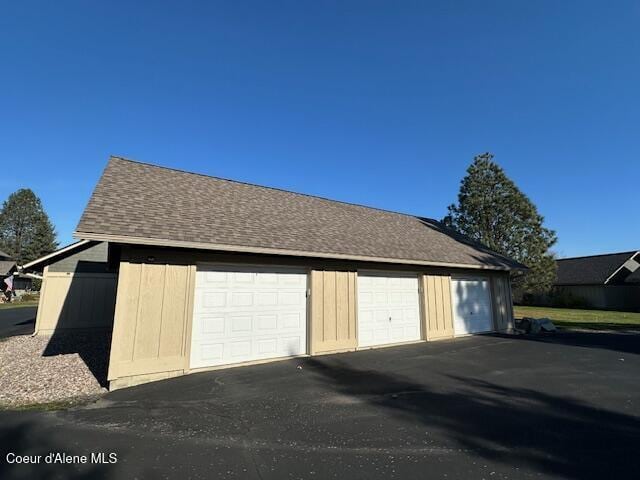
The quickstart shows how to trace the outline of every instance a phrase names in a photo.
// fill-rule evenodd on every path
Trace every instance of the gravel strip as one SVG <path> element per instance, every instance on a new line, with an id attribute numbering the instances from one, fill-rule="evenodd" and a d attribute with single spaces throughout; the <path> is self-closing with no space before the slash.
<path id="1" fill-rule="evenodd" d="M 7 407 L 72 400 L 95 396 L 106 392 L 101 383 L 106 384 L 106 370 L 109 341 L 108 335 L 102 332 L 75 332 L 46 336 L 17 336 L 0 341 L 0 406 Z"/>

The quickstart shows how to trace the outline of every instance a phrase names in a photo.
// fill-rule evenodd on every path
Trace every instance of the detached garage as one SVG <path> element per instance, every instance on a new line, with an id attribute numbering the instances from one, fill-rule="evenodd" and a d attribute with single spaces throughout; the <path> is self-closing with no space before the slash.
<path id="1" fill-rule="evenodd" d="M 108 376 L 111 389 L 207 369 L 223 368 L 303 355 L 315 355 L 450 338 L 489 331 L 506 331 L 513 327 L 509 271 L 525 267 L 455 233 L 434 220 L 140 163 L 112 156 L 77 227 L 76 237 L 93 245 L 108 242 L 108 274 L 118 278 Z"/>

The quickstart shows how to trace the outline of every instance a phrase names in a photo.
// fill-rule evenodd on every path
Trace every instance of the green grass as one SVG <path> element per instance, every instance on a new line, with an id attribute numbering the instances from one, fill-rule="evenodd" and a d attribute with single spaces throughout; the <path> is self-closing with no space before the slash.
<path id="1" fill-rule="evenodd" d="M 15 405 L 0 404 L 0 411 L 53 411 L 64 410 L 76 407 L 83 406 L 96 401 L 100 398 L 100 395 L 91 395 L 72 399 L 39 403 L 35 403 Z"/>
<path id="2" fill-rule="evenodd" d="M 529 317 L 538 318 L 548 318 L 552 320 L 556 326 L 567 328 L 576 328 L 596 330 L 640 330 L 640 313 L 576 309 L 538 307 L 518 306 L 514 306 L 515 318 Z"/>
<path id="3" fill-rule="evenodd" d="M 14 301 L 16 302 L 6 303 L 1 303 L 0 306 L 0 310 L 3 309 L 19 308 L 28 307 L 38 306 L 38 301 L 32 301 L 24 302 Z"/>

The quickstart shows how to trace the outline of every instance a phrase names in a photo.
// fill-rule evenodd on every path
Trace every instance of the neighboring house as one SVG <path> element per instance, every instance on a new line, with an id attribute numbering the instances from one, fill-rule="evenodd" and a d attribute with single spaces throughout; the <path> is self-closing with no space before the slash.
<path id="1" fill-rule="evenodd" d="M 50 334 L 68 329 L 85 328 L 111 328 L 113 321 L 117 275 L 110 270 L 107 263 L 108 251 L 108 243 L 82 240 L 20 267 L 23 273 L 35 273 L 43 276 L 35 327 L 36 334 Z"/>
<path id="2" fill-rule="evenodd" d="M 11 260 L 10 256 L 2 251 L 0 251 L 0 301 L 5 301 L 9 299 L 8 295 L 5 295 L 6 288 L 5 279 L 13 274 L 16 270 L 16 263 L 12 260 Z"/>
<path id="3" fill-rule="evenodd" d="M 618 253 L 561 259 L 557 260 L 557 280 L 553 289 L 557 292 L 569 295 L 584 302 L 592 308 L 608 309 L 626 311 L 640 311 L 640 251 L 630 251 Z"/>
<path id="4" fill-rule="evenodd" d="M 160 167 L 112 156 L 80 220 L 75 236 L 83 240 L 65 252 L 31 263 L 31 267 L 47 268 L 43 301 L 48 301 L 53 264 L 65 255 L 84 247 L 108 244 L 104 272 L 79 275 L 78 270 L 61 272 L 72 276 L 66 296 L 61 292 L 52 316 L 39 319 L 38 333 L 92 326 L 95 318 L 115 306 L 108 375 L 111 389 L 192 372 L 294 356 L 323 354 L 510 329 L 513 323 L 509 271 L 525 267 L 455 233 L 434 220 Z M 117 282 L 117 293 L 108 296 L 107 287 L 85 286 L 85 281 L 97 274 L 103 282 Z M 71 323 L 54 312 L 73 312 Z M 108 318 L 102 317 L 101 323 L 110 329 Z"/>
<path id="5" fill-rule="evenodd" d="M 13 280 L 13 293 L 18 296 L 27 291 L 31 291 L 32 280 L 29 278 L 16 275 L 18 268 L 16 262 L 6 253 L 0 250 L 0 289 L 3 293 L 6 289 L 6 285 L 4 281 L 7 277 L 14 275 Z"/>
<path id="6" fill-rule="evenodd" d="M 6 253 L 0 250 L 0 285 L 4 285 L 4 279 L 8 276 L 12 275 L 16 270 L 16 262 Z"/>

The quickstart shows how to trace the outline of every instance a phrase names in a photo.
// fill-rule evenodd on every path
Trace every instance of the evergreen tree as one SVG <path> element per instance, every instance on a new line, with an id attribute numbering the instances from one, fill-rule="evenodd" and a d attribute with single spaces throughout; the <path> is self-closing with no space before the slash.
<path id="1" fill-rule="evenodd" d="M 57 247 L 56 234 L 53 226 L 44 210 L 40 199 L 29 189 L 20 189 L 10 195 L 8 199 L 4 202 L 0 211 L 0 250 L 4 250 L 8 254 L 20 265 L 55 251 Z"/>
<path id="2" fill-rule="evenodd" d="M 556 278 L 556 266 L 553 254 L 549 249 L 558 241 L 555 232 L 543 226 L 544 219 L 538 212 L 536 207 L 526 195 L 520 191 L 513 181 L 508 178 L 501 167 L 493 161 L 493 155 L 486 153 L 475 157 L 461 183 L 457 205 L 448 206 L 448 215 L 442 220 L 446 225 L 467 236 L 485 245 L 490 249 L 526 265 L 530 270 L 524 274 L 516 272 L 512 277 L 515 294 L 519 296 L 527 293 L 536 294 L 545 293 L 549 290 Z"/>

